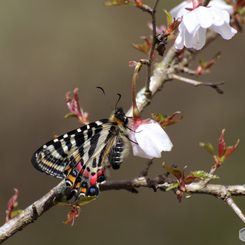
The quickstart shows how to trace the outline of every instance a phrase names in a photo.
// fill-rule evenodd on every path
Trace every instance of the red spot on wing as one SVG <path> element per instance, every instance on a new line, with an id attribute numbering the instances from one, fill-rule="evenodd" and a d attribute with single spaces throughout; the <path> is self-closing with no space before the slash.
<path id="1" fill-rule="evenodd" d="M 90 171 L 89 173 L 86 169 L 84 172 L 84 175 L 87 177 L 91 176 L 90 175 Z"/>
<path id="2" fill-rule="evenodd" d="M 77 170 L 80 172 L 82 169 L 81 160 L 77 165 Z"/>
<path id="3" fill-rule="evenodd" d="M 98 177 L 102 175 L 103 176 L 105 176 L 105 171 L 106 170 L 102 169 L 98 171 L 97 174 Z"/>
<path id="4" fill-rule="evenodd" d="M 91 174 L 90 179 L 91 186 L 92 185 L 96 185 L 97 181 L 97 174 L 96 174 L 92 176 Z"/>

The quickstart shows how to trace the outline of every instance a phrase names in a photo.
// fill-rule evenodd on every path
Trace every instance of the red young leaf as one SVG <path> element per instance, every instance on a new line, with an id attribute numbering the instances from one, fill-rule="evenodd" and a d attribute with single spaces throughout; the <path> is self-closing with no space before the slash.
<path id="1" fill-rule="evenodd" d="M 184 182 L 185 184 L 189 184 L 193 182 L 198 179 L 203 179 L 201 177 L 197 176 L 195 176 L 191 171 L 186 178 L 185 176 Z"/>
<path id="2" fill-rule="evenodd" d="M 233 146 L 228 146 L 227 148 L 224 140 L 224 137 L 225 129 L 223 129 L 219 140 L 218 155 L 220 159 L 223 157 L 222 162 L 229 157 L 234 150 L 238 147 L 240 141 L 238 139 L 235 145 Z"/>
<path id="3" fill-rule="evenodd" d="M 136 61 L 129 61 L 129 67 L 134 67 L 138 64 L 137 63 Z"/>
<path id="4" fill-rule="evenodd" d="M 230 146 L 226 147 L 225 158 L 224 159 L 228 158 L 234 150 L 238 147 L 240 141 L 239 138 L 234 146 Z"/>
<path id="5" fill-rule="evenodd" d="M 144 36 L 140 38 L 142 39 L 146 42 L 143 44 L 135 44 L 131 43 L 132 46 L 138 50 L 148 55 L 149 55 L 149 53 L 151 48 L 152 42 L 152 38 L 150 41 L 145 37 Z M 153 53 L 152 59 L 155 60 L 155 56 Z"/>
<path id="6" fill-rule="evenodd" d="M 218 151 L 218 155 L 220 159 L 225 153 L 226 147 L 225 143 L 224 138 L 225 129 L 223 129 L 219 140 Z"/>
<path id="7" fill-rule="evenodd" d="M 174 33 L 178 28 L 179 24 L 180 26 L 181 20 L 181 19 L 174 20 L 176 19 L 174 19 L 173 23 L 170 25 L 168 27 L 165 32 L 164 31 L 165 36 L 170 36 L 171 34 L 175 34 Z"/>
<path id="8" fill-rule="evenodd" d="M 178 111 L 174 113 L 170 116 L 165 116 L 167 115 L 156 113 L 158 114 L 152 114 L 152 118 L 156 121 L 164 128 L 164 127 L 172 125 L 182 120 L 183 118 L 183 116 L 182 116 L 177 119 L 173 119 L 173 117 L 179 114 L 181 114 L 181 111 Z"/>
<path id="9" fill-rule="evenodd" d="M 181 176 L 182 178 L 182 173 L 180 169 L 172 167 L 167 166 L 163 164 L 163 166 L 165 169 L 167 171 L 176 177 L 176 179 L 180 180 Z"/>
<path id="10" fill-rule="evenodd" d="M 18 197 L 18 189 L 14 189 L 15 193 L 10 199 L 7 205 L 7 210 L 6 214 L 7 212 L 6 219 L 6 223 L 12 218 L 11 215 L 11 214 L 13 211 L 15 207 L 15 203 Z"/>
<path id="11" fill-rule="evenodd" d="M 77 117 L 79 119 L 79 123 L 83 124 L 87 124 L 89 123 L 88 119 L 87 121 L 88 113 L 83 111 L 79 104 L 79 98 L 77 92 L 78 92 L 78 88 L 76 88 L 73 93 L 74 93 L 74 99 L 70 97 L 69 96 L 70 92 L 66 93 L 65 98 L 65 100 L 69 109 L 72 112 L 67 114 L 66 114 L 65 118 L 73 117 Z"/>
<path id="12" fill-rule="evenodd" d="M 237 29 L 238 27 L 241 31 L 241 25 L 244 24 L 244 11 L 245 1 L 243 0 L 237 0 L 235 6 L 233 6 L 234 10 L 234 12 L 233 17 L 237 25 Z"/>
<path id="13" fill-rule="evenodd" d="M 78 218 L 80 214 L 80 206 L 78 204 L 74 204 L 73 206 L 73 210 L 69 211 L 67 218 L 67 221 L 64 222 L 64 224 L 69 224 L 67 223 L 72 222 L 71 226 L 72 225 L 73 227 L 76 218 Z"/>
<path id="14" fill-rule="evenodd" d="M 241 7 L 245 6 L 245 1 L 243 0 L 237 0 L 237 1 L 236 5 Z"/>
<path id="15" fill-rule="evenodd" d="M 222 54 L 218 53 L 210 60 L 211 61 L 205 62 L 202 60 L 200 60 L 200 65 L 197 67 L 196 72 L 196 76 L 198 76 L 202 74 L 208 73 L 209 72 L 208 69 L 210 67 L 214 64 L 216 63 L 217 59 L 221 57 L 221 55 Z"/>

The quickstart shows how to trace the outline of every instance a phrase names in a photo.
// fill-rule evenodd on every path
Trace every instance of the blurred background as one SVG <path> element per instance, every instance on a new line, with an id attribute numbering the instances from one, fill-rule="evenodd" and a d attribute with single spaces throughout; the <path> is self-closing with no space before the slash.
<path id="1" fill-rule="evenodd" d="M 52 138 L 53 133 L 62 134 L 80 126 L 76 119 L 64 119 L 64 115 L 68 112 L 64 99 L 66 93 L 79 87 L 80 105 L 90 113 L 89 121 L 110 117 L 111 110 L 100 90 L 95 86 L 103 86 L 112 105 L 117 101 L 117 93 L 123 94 L 119 105 L 127 110 L 132 103 L 131 88 L 133 69 L 128 67 L 128 61 L 147 57 L 131 47 L 130 43 L 144 43 L 139 37 L 151 35 L 146 23 L 151 20 L 148 14 L 131 6 L 111 7 L 103 6 L 104 1 L 52 0 L 9 0 L 0 2 L 0 109 L 1 115 L 0 128 L 1 162 L 0 195 L 0 222 L 5 223 L 5 212 L 9 198 L 14 194 L 13 188 L 19 188 L 18 207 L 23 209 L 45 194 L 60 181 L 35 170 L 30 161 L 32 155 L 37 148 Z M 98 199 L 83 208 L 80 216 L 73 227 L 63 224 L 70 209 L 65 207 L 54 207 L 32 224 L 5 242 L 9 245 L 20 244 L 71 244 L 79 242 L 83 244 L 190 244 L 224 244 L 240 244 L 238 233 L 245 225 L 224 202 L 208 195 L 195 195 L 179 203 L 172 192 L 165 193 L 141 188 L 138 195 L 124 191 L 112 191 L 102 192 Z M 223 95 L 208 87 L 196 87 L 177 81 L 166 83 L 161 92 L 157 93 L 151 104 L 142 114 L 143 119 L 150 117 L 150 113 L 164 113 L 169 115 L 178 110 L 183 111 L 184 119 L 166 130 L 174 145 L 172 152 L 163 154 L 163 158 L 155 160 L 148 175 L 154 176 L 163 172 L 161 165 L 163 161 L 168 165 L 175 164 L 181 169 L 188 164 L 187 171 L 202 170 L 209 171 L 213 163 L 212 156 L 199 146 L 199 142 L 213 143 L 216 151 L 221 129 L 226 128 L 225 139 L 228 145 L 234 145 L 238 138 L 241 140 L 239 147 L 216 173 L 220 178 L 212 183 L 231 184 L 245 184 L 245 167 L 244 158 L 245 137 L 244 126 L 245 113 L 244 78 L 244 44 L 245 38 L 244 33 L 239 33 L 230 42 L 220 38 L 203 50 L 189 66 L 195 70 L 199 59 L 210 60 L 219 50 L 223 55 L 211 69 L 212 73 L 196 79 L 208 82 L 225 82 Z M 146 160 L 130 156 L 124 162 L 119 171 L 110 170 L 110 179 L 124 179 L 136 177 L 145 166 Z M 179 1 L 160 1 L 157 14 L 157 24 L 167 24 L 163 9 L 171 10 Z M 145 84 L 146 69 L 143 68 L 137 81 L 137 90 Z M 242 210 L 245 211 L 245 197 L 234 198 Z M 154 1 L 144 1 L 152 6 Z"/>

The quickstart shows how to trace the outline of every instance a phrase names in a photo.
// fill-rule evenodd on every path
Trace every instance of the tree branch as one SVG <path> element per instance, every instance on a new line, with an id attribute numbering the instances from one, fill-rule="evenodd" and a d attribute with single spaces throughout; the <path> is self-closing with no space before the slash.
<path id="1" fill-rule="evenodd" d="M 0 243 L 6 240 L 17 232 L 21 230 L 26 226 L 31 223 L 32 223 L 44 213 L 55 205 L 53 201 L 55 197 L 57 199 L 63 197 L 66 186 L 63 179 L 57 186 L 52 189 L 45 195 L 41 198 L 32 204 L 24 210 L 17 216 L 1 227 L 0 228 Z M 199 182 L 186 185 L 186 192 L 192 194 L 208 194 L 224 200 L 234 211 L 242 220 L 245 224 L 245 217 L 244 215 L 234 202 L 231 196 L 245 196 L 245 185 L 228 185 L 228 186 L 216 184 L 208 184 L 205 186 L 203 182 L 199 180 Z M 101 191 L 118 190 L 125 190 L 129 191 L 133 193 L 138 193 L 138 189 L 143 187 L 146 188 L 150 188 L 155 191 L 158 189 L 164 191 L 169 187 L 172 180 L 164 175 L 161 175 L 153 177 L 146 177 L 144 176 L 131 179 L 123 180 L 119 180 L 107 181 L 99 186 Z"/>
<path id="2" fill-rule="evenodd" d="M 55 205 L 53 201 L 55 197 L 56 198 L 61 198 L 64 194 L 65 188 L 66 190 L 65 180 L 62 180 L 60 184 L 59 184 L 48 192 L 48 193 L 38 200 L 29 206 L 24 210 L 17 216 L 9 221 L 9 222 L 4 224 L 0 229 L 0 243 L 1 243 L 6 240 L 17 232 L 21 230 L 26 226 L 31 223 L 32 223 L 39 217 L 49 209 Z"/>

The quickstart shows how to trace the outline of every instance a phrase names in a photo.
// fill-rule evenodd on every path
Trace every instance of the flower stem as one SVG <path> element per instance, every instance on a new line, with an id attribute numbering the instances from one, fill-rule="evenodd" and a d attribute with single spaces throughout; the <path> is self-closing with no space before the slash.
<path id="1" fill-rule="evenodd" d="M 132 88 L 133 102 L 133 114 L 134 120 L 138 120 L 139 118 L 141 121 L 140 114 L 140 113 L 137 106 L 136 99 L 135 86 L 136 88 L 136 79 L 140 70 L 142 66 L 142 62 L 138 62 L 136 66 L 135 67 L 133 78 Z"/>

